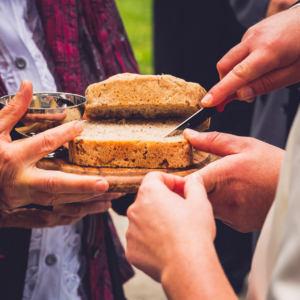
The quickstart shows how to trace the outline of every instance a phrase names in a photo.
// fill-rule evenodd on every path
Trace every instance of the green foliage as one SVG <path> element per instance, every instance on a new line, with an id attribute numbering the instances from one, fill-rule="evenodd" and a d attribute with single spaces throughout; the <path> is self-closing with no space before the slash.
<path id="1" fill-rule="evenodd" d="M 129 37 L 134 53 L 139 65 L 142 74 L 153 74 L 152 51 L 153 51 L 152 40 L 152 10 L 153 0 L 116 0 L 117 5 L 122 18 L 124 23 L 125 28 Z"/>

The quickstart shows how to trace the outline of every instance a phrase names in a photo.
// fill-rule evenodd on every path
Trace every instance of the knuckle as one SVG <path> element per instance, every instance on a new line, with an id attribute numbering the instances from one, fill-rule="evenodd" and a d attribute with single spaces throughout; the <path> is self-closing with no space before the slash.
<path id="1" fill-rule="evenodd" d="M 55 194 L 59 192 L 59 183 L 56 177 L 52 176 L 51 176 L 47 178 L 46 177 L 44 184 L 46 192 L 48 192 L 50 194 Z M 57 198 L 58 197 L 52 196 L 50 198 L 50 202 L 53 204 Z"/>
<path id="2" fill-rule="evenodd" d="M 267 75 L 263 77 L 262 76 L 261 80 L 260 80 L 263 91 L 261 92 L 266 93 L 267 93 L 271 91 L 275 90 L 275 88 L 274 84 L 270 78 Z"/>
<path id="3" fill-rule="evenodd" d="M 126 214 L 129 220 L 132 220 L 134 216 L 134 204 L 130 206 L 127 210 Z"/>
<path id="4" fill-rule="evenodd" d="M 138 198 L 136 199 L 143 198 L 145 196 L 146 196 L 152 193 L 153 189 L 153 185 L 152 185 L 148 183 L 144 183 L 144 185 L 143 183 L 139 189 L 138 194 Z"/>
<path id="5" fill-rule="evenodd" d="M 207 135 L 207 139 L 209 140 L 212 145 L 214 143 L 218 140 L 216 139 L 220 139 L 223 135 L 222 133 L 218 132 L 209 132 Z"/>
<path id="6" fill-rule="evenodd" d="M 16 156 L 14 152 L 13 151 L 9 151 L 9 149 L 8 148 L 6 152 L 5 150 L 2 154 L 1 152 L 1 165 L 3 166 L 7 166 L 11 165 L 15 167 L 16 163 Z"/>
<path id="7" fill-rule="evenodd" d="M 221 73 L 225 72 L 226 68 L 225 67 L 225 62 L 224 64 L 223 60 L 221 60 L 217 63 L 217 67 L 216 65 L 218 71 Z"/>
<path id="8" fill-rule="evenodd" d="M 43 141 L 43 147 L 45 151 L 52 151 L 55 147 L 56 149 L 56 141 L 57 139 L 55 135 L 53 134 L 48 133 L 50 132 L 45 132 L 42 137 Z"/>
<path id="9" fill-rule="evenodd" d="M 242 62 L 235 66 L 231 72 L 233 76 L 239 79 L 246 80 L 250 72 L 249 73 L 249 68 L 246 64 Z"/>

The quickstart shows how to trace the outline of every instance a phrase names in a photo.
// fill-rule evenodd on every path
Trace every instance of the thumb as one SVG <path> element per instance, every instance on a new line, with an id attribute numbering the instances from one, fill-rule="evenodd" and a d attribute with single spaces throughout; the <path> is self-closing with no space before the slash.
<path id="1" fill-rule="evenodd" d="M 247 145 L 247 142 L 244 137 L 240 137 L 228 134 L 216 132 L 200 133 L 189 129 L 184 130 L 184 136 L 192 145 L 195 149 L 203 151 L 208 153 L 212 153 L 221 156 L 225 156 L 234 154 L 239 153 L 243 151 Z"/>
<path id="2" fill-rule="evenodd" d="M 187 177 L 184 189 L 184 195 L 185 199 L 199 202 L 199 199 L 207 198 L 207 194 L 205 189 L 203 180 L 199 173 L 195 172 Z"/>
<path id="3" fill-rule="evenodd" d="M 33 93 L 33 88 L 31 82 L 27 80 L 23 80 L 18 93 L 14 97 L 0 112 L 0 135 L 8 136 L 14 126 L 22 117 L 26 112 L 29 106 Z"/>

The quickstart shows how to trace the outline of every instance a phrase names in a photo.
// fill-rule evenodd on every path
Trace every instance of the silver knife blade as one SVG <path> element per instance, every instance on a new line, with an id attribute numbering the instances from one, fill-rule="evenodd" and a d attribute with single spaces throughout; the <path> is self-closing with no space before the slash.
<path id="1" fill-rule="evenodd" d="M 182 123 L 175 128 L 166 135 L 163 138 L 175 136 L 183 133 L 183 132 L 186 128 L 193 129 L 197 128 L 197 127 L 215 114 L 219 112 L 218 111 L 216 107 L 211 107 L 207 108 L 203 108 L 198 111 L 193 115 L 187 119 Z"/>

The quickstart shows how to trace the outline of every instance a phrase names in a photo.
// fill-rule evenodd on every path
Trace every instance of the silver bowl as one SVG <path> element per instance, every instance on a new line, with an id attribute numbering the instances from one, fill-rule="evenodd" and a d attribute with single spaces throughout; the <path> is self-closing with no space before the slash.
<path id="1" fill-rule="evenodd" d="M 59 92 L 53 93 L 41 92 L 43 93 L 34 93 L 28 109 L 27 111 L 20 121 L 24 126 L 14 129 L 25 137 L 29 137 L 44 131 L 72 121 L 79 120 L 83 117 L 85 109 L 85 105 L 87 101 L 85 97 L 79 95 Z M 66 155 L 66 148 L 61 147 L 54 152 L 48 155 L 47 157 L 57 157 Z M 0 103 L 4 106 L 8 104 L 12 100 L 15 95 L 9 95 L 0 98 Z"/>

